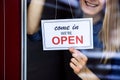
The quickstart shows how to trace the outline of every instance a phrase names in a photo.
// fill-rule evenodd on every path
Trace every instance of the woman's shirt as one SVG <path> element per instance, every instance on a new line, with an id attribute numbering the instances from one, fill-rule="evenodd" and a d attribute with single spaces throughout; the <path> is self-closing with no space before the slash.
<path id="1" fill-rule="evenodd" d="M 28 37 L 29 39 L 34 41 L 41 40 L 42 40 L 42 36 L 41 29 L 40 30 L 32 35 L 28 35 Z"/>

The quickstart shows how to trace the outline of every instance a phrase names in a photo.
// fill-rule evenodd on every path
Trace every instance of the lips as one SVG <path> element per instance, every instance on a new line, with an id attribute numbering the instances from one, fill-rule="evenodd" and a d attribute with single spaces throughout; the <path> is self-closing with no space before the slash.
<path id="1" fill-rule="evenodd" d="M 85 0 L 85 4 L 90 7 L 97 7 L 99 5 L 97 3 L 93 3 L 86 0 Z"/>

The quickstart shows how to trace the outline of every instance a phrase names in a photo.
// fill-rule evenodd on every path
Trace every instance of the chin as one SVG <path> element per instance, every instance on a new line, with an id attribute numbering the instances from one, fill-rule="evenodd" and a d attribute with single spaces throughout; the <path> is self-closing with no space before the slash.
<path id="1" fill-rule="evenodd" d="M 98 13 L 95 13 L 91 11 L 88 12 L 88 11 L 85 12 L 84 10 L 84 14 L 85 14 L 92 17 L 93 16 L 94 16 Z"/>

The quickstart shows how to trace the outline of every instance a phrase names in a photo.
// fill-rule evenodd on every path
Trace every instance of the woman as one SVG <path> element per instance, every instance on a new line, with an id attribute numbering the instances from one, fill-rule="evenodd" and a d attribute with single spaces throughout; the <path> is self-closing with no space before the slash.
<path id="1" fill-rule="evenodd" d="M 99 71 L 98 73 L 94 73 L 98 70 L 94 71 L 91 67 L 89 68 L 86 64 L 86 63 L 89 64 L 89 57 L 86 57 L 88 56 L 83 53 L 86 52 L 90 54 L 90 53 L 92 50 L 83 50 L 79 51 L 73 48 L 70 48 L 69 50 L 72 54 L 73 58 L 71 58 L 70 66 L 78 76 L 84 80 L 118 80 L 120 79 L 120 68 L 118 66 L 120 65 L 119 63 L 120 59 L 119 59 L 120 57 L 116 58 L 112 58 L 113 55 L 110 54 L 118 52 L 120 49 L 120 45 L 119 40 L 120 42 L 120 37 L 118 35 L 120 32 L 120 31 L 117 30 L 120 30 L 120 10 L 119 6 L 120 1 L 119 0 L 80 0 L 80 2 L 81 8 L 84 14 L 83 13 L 83 17 L 93 17 L 94 24 L 94 28 L 96 27 L 95 24 L 100 21 L 101 21 L 102 12 L 101 12 L 104 7 L 106 1 L 106 7 L 104 19 L 103 23 L 103 27 L 101 24 L 101 28 L 98 27 L 99 29 L 97 33 L 97 34 L 95 34 L 96 29 L 93 29 L 94 33 L 94 49 L 93 51 L 95 51 L 94 53 L 98 53 L 94 55 L 98 55 L 101 53 L 96 51 L 103 51 L 103 53 L 105 53 L 104 59 L 102 56 L 102 59 L 101 59 L 97 62 L 101 64 L 99 65 L 94 64 L 94 66 L 91 66 L 95 68 L 98 67 L 100 69 Z M 103 68 L 104 68 L 111 71 L 109 71 L 105 74 L 107 75 L 103 75 L 105 72 L 102 74 L 100 74 Z M 110 61 L 110 57 L 111 58 L 111 62 L 109 64 L 111 63 L 111 66 L 107 64 Z M 93 63 L 92 61 L 91 65 Z M 100 37 L 99 35 L 100 33 Z M 114 42 L 115 41 L 117 42 Z M 107 68 L 106 66 L 107 65 Z"/>
<path id="2" fill-rule="evenodd" d="M 92 61 L 88 58 L 90 57 L 83 54 L 88 53 L 96 53 L 93 55 L 99 55 L 99 52 L 95 52 L 98 51 L 116 51 L 118 47 L 115 48 L 116 45 L 111 44 L 109 44 L 110 42 L 114 42 L 111 40 L 109 41 L 109 38 L 115 38 L 113 36 L 109 37 L 111 35 L 113 35 L 114 31 L 113 32 L 111 31 L 107 31 L 107 34 L 106 33 L 107 28 L 111 28 L 109 29 L 113 30 L 112 26 L 110 27 L 106 27 L 106 26 L 108 23 L 105 22 L 106 20 L 110 20 L 112 19 L 106 19 L 110 17 L 107 17 L 108 14 L 105 14 L 105 16 L 104 23 L 103 23 L 104 13 L 105 5 L 107 5 L 107 10 L 105 13 L 110 13 L 111 11 L 109 12 L 109 9 L 113 9 L 114 8 L 109 8 L 108 10 L 109 3 L 111 6 L 116 7 L 112 5 L 111 4 L 115 3 L 120 0 L 117 0 L 85 0 L 80 0 L 80 6 L 83 12 L 83 18 L 90 17 L 94 18 L 93 19 L 94 27 L 93 26 L 94 36 L 94 49 L 92 50 L 81 50 L 81 52 L 73 48 L 70 48 L 69 50 L 72 54 L 73 58 L 71 60 L 70 65 L 72 69 L 73 67 L 74 72 L 81 78 L 84 80 L 87 78 L 88 80 L 92 80 L 107 79 L 107 74 L 113 74 L 114 72 L 115 71 L 109 73 L 109 71 L 100 73 L 102 72 L 100 70 L 97 74 L 96 68 L 95 70 L 93 69 L 97 67 L 98 62 L 99 63 L 101 64 L 104 62 L 100 63 L 101 59 L 101 56 L 99 60 L 95 61 L 94 62 L 94 58 Z M 42 6 L 44 4 L 44 0 L 32 0 L 31 4 L 28 9 L 28 16 L 30 16 L 28 20 L 28 34 L 33 34 L 39 30 L 39 21 L 41 17 L 40 15 L 43 8 Z M 43 2 L 42 5 L 35 5 L 33 6 L 39 7 L 39 9 L 34 7 L 33 7 L 32 3 L 36 2 L 34 1 L 39 1 Z M 105 74 L 106 74 L 106 76 L 102 78 L 101 76 L 97 75 L 98 73 Z M 106 65 L 109 62 L 109 61 L 110 60 L 105 58 L 104 63 L 107 59 Z M 93 68 L 91 68 L 91 61 L 95 66 L 96 67 L 92 66 Z M 77 80 L 76 78 L 72 79 L 69 78 L 68 80 Z M 39 39 L 40 38 L 38 33 L 37 36 L 38 36 L 37 39 Z M 101 31 L 101 36 L 99 39 L 99 35 Z M 114 22 L 108 21 L 106 22 L 115 23 Z M 108 48 L 110 47 L 110 46 L 111 45 L 115 47 Z M 116 19 L 118 24 L 119 22 L 116 18 L 115 21 Z M 31 9 L 31 8 L 35 8 L 36 9 Z M 31 11 L 31 10 L 35 10 L 36 11 Z M 107 44 L 106 42 L 110 41 Z M 115 62 L 116 61 L 112 62 L 114 64 Z M 114 17 L 112 16 L 108 15 L 111 17 Z M 34 19 L 32 18 L 33 16 L 34 18 Z M 103 28 L 102 25 L 102 23 L 103 24 Z M 35 13 L 34 15 L 32 14 Z M 109 33 L 110 32 L 111 32 L 111 34 Z M 67 58 L 66 56 L 64 57 Z M 113 25 L 112 23 L 111 25 Z M 36 37 L 36 35 L 34 36 Z M 32 37 L 34 37 L 33 35 Z M 65 54 L 67 55 L 69 54 Z M 87 66 L 86 64 L 87 62 Z M 114 78 L 113 80 L 115 80 Z M 109 2 L 110 1 L 112 2 Z M 107 1 L 107 4 L 106 3 Z M 115 22 L 116 24 L 116 21 Z M 89 75 L 86 75 L 87 74 Z M 105 24 L 106 23 L 106 25 Z"/>

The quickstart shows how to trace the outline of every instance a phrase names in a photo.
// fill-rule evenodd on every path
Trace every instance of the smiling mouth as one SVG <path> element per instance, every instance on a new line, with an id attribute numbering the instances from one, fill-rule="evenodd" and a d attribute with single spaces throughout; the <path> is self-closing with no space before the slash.
<path id="1" fill-rule="evenodd" d="M 85 0 L 85 4 L 90 7 L 97 7 L 98 5 L 99 4 L 94 4 Z"/>

